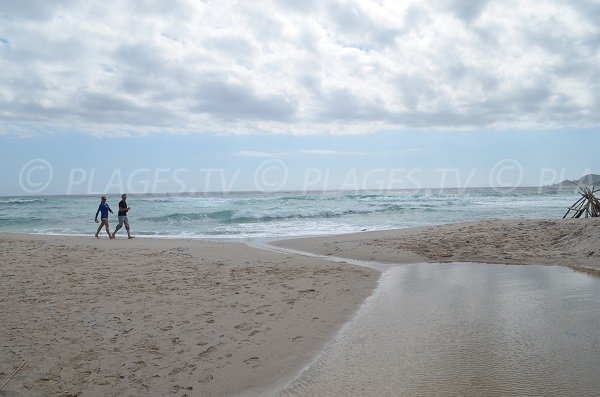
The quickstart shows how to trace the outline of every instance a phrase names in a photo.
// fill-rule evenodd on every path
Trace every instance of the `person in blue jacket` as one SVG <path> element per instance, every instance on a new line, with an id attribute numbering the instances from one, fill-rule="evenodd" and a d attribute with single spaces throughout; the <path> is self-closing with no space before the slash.
<path id="1" fill-rule="evenodd" d="M 106 196 L 101 196 L 101 202 L 96 213 L 95 218 L 96 223 L 98 223 L 98 214 L 101 213 L 101 222 L 99 226 L 95 235 L 96 238 L 99 238 L 99 234 L 103 226 L 106 226 L 106 231 L 110 239 L 115 238 L 111 234 L 109 228 L 108 214 L 110 211 L 111 215 L 113 212 L 109 206 L 106 201 Z"/>

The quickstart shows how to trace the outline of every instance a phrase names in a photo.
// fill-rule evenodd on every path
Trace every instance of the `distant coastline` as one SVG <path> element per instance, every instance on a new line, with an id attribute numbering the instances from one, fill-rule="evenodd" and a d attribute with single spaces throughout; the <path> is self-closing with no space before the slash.
<path id="1" fill-rule="evenodd" d="M 562 187 L 567 187 L 571 186 L 576 187 L 573 185 L 582 186 L 580 185 L 593 186 L 600 186 L 600 174 L 588 174 L 576 180 L 565 180 L 559 183 L 551 186 Z"/>

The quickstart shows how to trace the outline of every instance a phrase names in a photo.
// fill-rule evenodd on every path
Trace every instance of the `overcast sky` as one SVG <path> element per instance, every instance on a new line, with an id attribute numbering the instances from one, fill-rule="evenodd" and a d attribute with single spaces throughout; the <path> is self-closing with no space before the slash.
<path id="1" fill-rule="evenodd" d="M 362 143 L 340 150 L 334 136 L 367 134 L 387 140 L 409 133 L 438 137 L 431 132 L 486 134 L 501 131 L 555 131 L 562 132 L 566 140 L 572 132 L 588 131 L 588 142 L 597 145 L 596 131 L 600 121 L 600 2 L 589 0 L 518 0 L 487 1 L 443 0 L 391 1 L 383 0 L 161 1 L 49 1 L 1 0 L 0 9 L 0 140 L 28 138 L 31 146 L 41 137 L 55 136 L 70 145 L 70 136 L 123 137 L 156 135 L 171 136 L 173 145 L 186 143 L 182 135 L 318 136 L 323 138 L 306 146 L 267 151 L 252 146 L 231 148 L 236 157 L 280 157 L 293 151 L 309 156 L 329 154 L 376 154 Z M 16 171 L 28 158 L 12 165 Z M 510 152 L 498 154 L 498 158 L 511 157 Z M 416 147 L 400 147 L 404 152 Z M 261 145 L 271 145 L 262 138 Z"/>

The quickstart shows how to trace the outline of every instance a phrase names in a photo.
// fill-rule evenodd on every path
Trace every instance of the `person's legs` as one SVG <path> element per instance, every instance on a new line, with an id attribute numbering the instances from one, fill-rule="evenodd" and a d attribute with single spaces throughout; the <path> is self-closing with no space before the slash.
<path id="1" fill-rule="evenodd" d="M 95 235 L 96 238 L 99 238 L 99 234 L 102 228 L 104 223 L 102 222 L 101 222 L 98 227 L 97 231 Z"/>
<path id="2" fill-rule="evenodd" d="M 113 234 L 113 237 L 115 237 L 118 230 L 120 230 L 122 227 L 125 220 L 126 223 L 126 216 L 119 216 L 118 218 L 119 222 Z M 128 230 L 127 224 L 126 227 Z"/>
<path id="3" fill-rule="evenodd" d="M 109 223 L 108 219 L 104 219 L 102 222 L 104 223 L 106 231 L 110 239 L 111 239 L 115 238 L 111 235 L 109 228 Z"/>
<path id="4" fill-rule="evenodd" d="M 128 234 L 128 238 L 130 239 L 134 237 L 131 234 L 127 216 L 125 216 L 123 221 L 127 232 Z"/>

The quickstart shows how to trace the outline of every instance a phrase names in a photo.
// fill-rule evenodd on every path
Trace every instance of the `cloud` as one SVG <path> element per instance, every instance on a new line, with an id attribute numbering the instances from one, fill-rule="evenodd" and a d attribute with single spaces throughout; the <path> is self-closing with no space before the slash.
<path id="1" fill-rule="evenodd" d="M 196 113 L 202 113 L 227 120 L 236 120 L 241 119 L 245 120 L 280 121 L 288 121 L 293 117 L 294 111 L 293 105 L 287 97 L 280 95 L 261 96 L 246 85 L 228 83 L 221 81 L 205 81 L 196 85 L 196 97 L 189 111 Z"/>
<path id="2" fill-rule="evenodd" d="M 109 0 L 80 3 L 75 1 L 31 2 L 6 0 L 0 3 L 0 134 L 19 134 L 67 129 L 96 134 L 172 132 L 199 133 L 341 134 L 410 129 L 460 129 L 596 127 L 600 124 L 600 5 L 592 0 L 490 1 L 446 0 L 442 1 L 336 0 L 330 2 L 275 0 L 256 3 L 204 2 L 185 0 L 162 3 Z"/>
<path id="3" fill-rule="evenodd" d="M 65 7 L 71 7 L 73 2 L 68 0 L 59 0 L 50 2 L 42 1 L 3 0 L 0 6 L 0 17 L 6 20 L 20 21 L 46 21 L 52 18 L 58 10 L 60 10 Z"/>
<path id="4" fill-rule="evenodd" d="M 479 0 L 475 1 L 471 0 L 447 0 L 446 10 L 453 14 L 464 22 L 469 23 L 477 19 L 484 10 L 488 4 L 490 0 Z"/>

